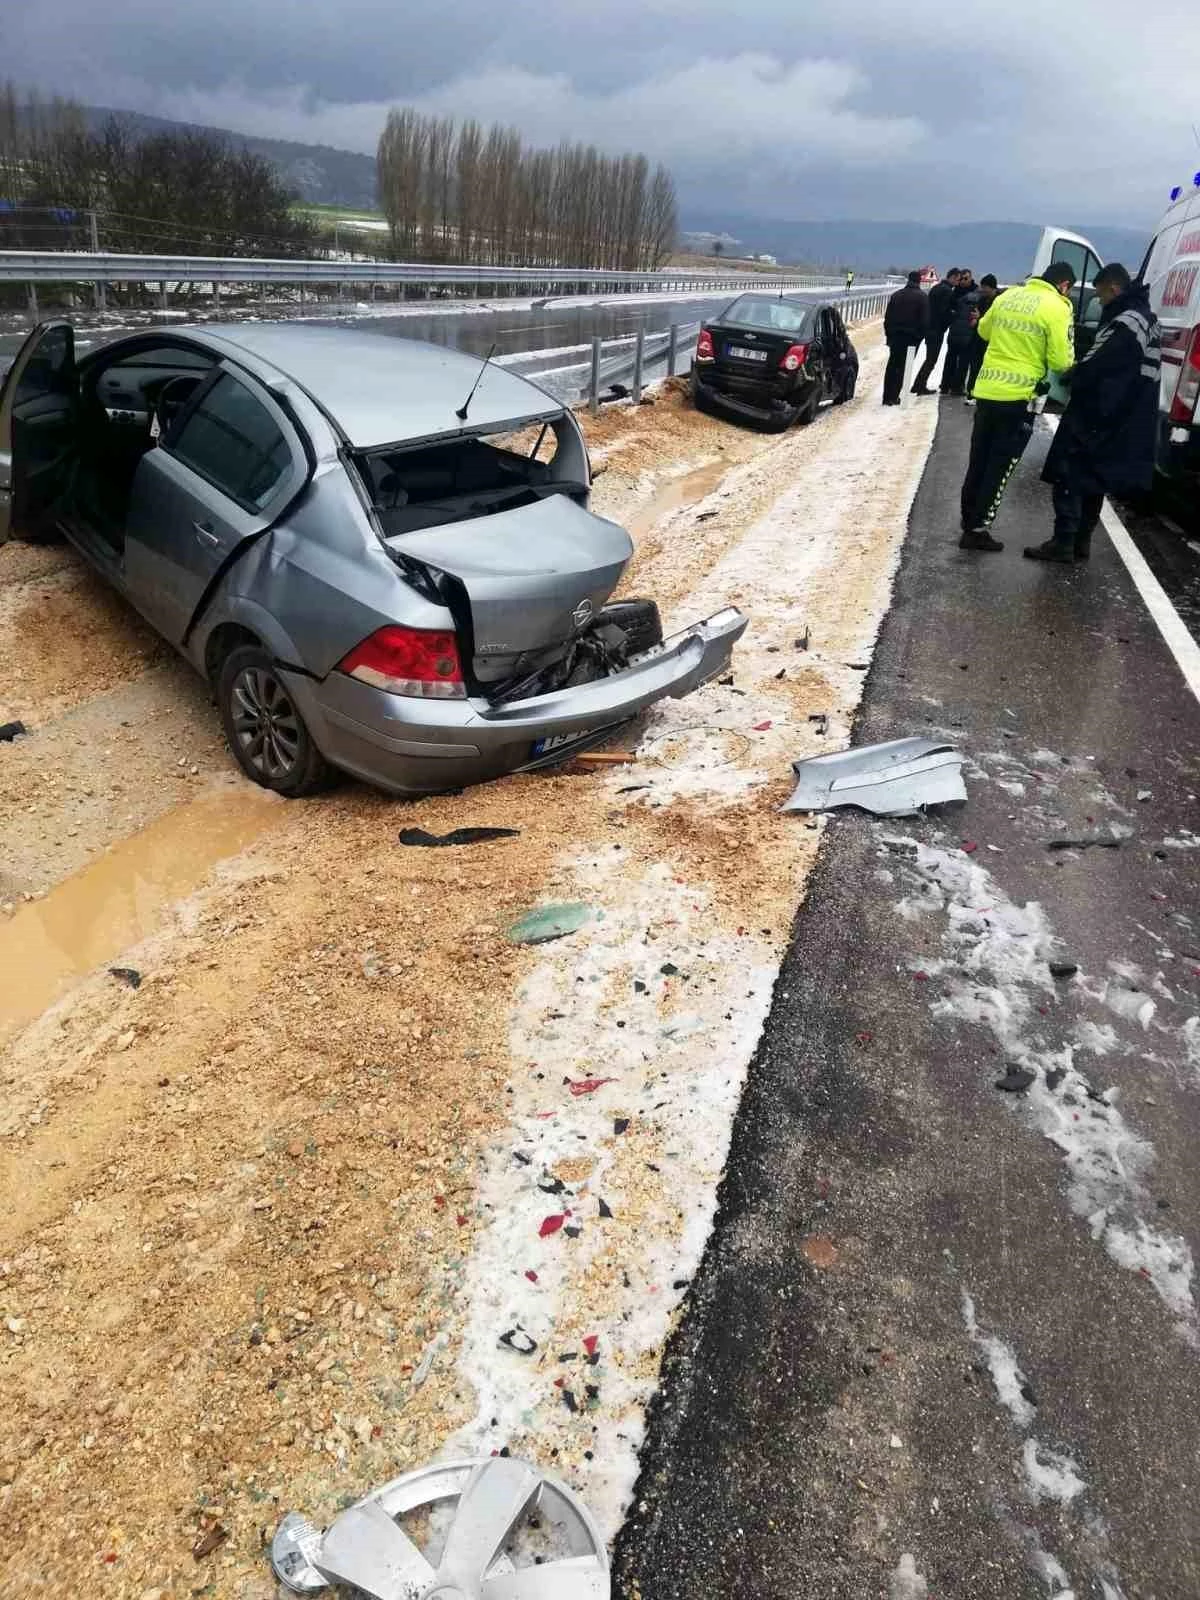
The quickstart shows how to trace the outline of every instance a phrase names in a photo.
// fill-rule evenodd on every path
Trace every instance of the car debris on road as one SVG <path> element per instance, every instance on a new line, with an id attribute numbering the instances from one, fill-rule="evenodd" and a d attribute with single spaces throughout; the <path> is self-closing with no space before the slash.
<path id="1" fill-rule="evenodd" d="M 794 791 L 781 809 L 785 812 L 811 812 L 852 805 L 882 816 L 909 816 L 928 806 L 965 801 L 966 793 L 961 774 L 963 755 L 944 742 L 918 737 L 908 737 L 801 760 L 792 764 L 797 781 Z"/>
<path id="2" fill-rule="evenodd" d="M 589 1511 L 565 1483 L 516 1457 L 496 1457 L 434 1464 L 396 1478 L 345 1509 L 322 1533 L 305 1517 L 291 1512 L 281 1520 L 272 1539 L 269 1556 L 275 1577 L 290 1593 L 313 1593 L 337 1585 L 373 1600 L 414 1600 L 415 1596 L 454 1600 L 478 1600 L 502 1593 L 511 1600 L 610 1600 L 611 1578 L 605 1541 Z M 436 1564 L 404 1529 L 399 1519 L 453 1499 L 455 1504 Z"/>

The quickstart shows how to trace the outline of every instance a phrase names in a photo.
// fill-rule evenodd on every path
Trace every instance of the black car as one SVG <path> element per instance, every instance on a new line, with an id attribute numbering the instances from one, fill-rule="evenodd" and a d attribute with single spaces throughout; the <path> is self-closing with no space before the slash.
<path id="1" fill-rule="evenodd" d="M 811 423 L 824 399 L 844 404 L 854 393 L 860 363 L 838 308 L 831 303 L 808 302 L 752 291 L 736 298 L 718 317 L 702 325 L 692 372 L 692 395 L 699 410 L 746 417 L 773 431 L 782 431 L 795 422 Z"/>

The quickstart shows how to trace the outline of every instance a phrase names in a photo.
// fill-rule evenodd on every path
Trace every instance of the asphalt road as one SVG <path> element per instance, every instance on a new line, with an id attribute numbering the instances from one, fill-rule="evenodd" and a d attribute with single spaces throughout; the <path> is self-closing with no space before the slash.
<path id="1" fill-rule="evenodd" d="M 1200 1243 L 1199 1111 L 1200 882 L 1200 710 L 1105 536 L 1089 565 L 1065 571 L 1022 561 L 1019 548 L 1049 535 L 1047 492 L 1036 479 L 1043 438 L 1011 486 L 996 532 L 1009 546 L 1000 557 L 958 552 L 955 512 L 971 414 L 947 401 L 915 508 L 892 608 L 871 670 L 856 743 L 926 731 L 952 739 L 968 755 L 966 807 L 885 824 L 849 813 L 830 825 L 737 1120 L 717 1224 L 670 1353 L 632 1514 L 618 1544 L 616 1594 L 640 1600 L 1027 1599 L 1192 1600 L 1200 1593 L 1200 1364 L 1189 1247 Z M 993 1087 L 1014 1064 L 1036 1074 L 1024 1094 Z M 1118 838 L 1118 848 L 1047 849 L 1052 839 Z M 1079 966 L 1075 977 L 1051 977 L 1049 957 Z M 928 1589 L 902 1577 L 908 1555 Z"/>

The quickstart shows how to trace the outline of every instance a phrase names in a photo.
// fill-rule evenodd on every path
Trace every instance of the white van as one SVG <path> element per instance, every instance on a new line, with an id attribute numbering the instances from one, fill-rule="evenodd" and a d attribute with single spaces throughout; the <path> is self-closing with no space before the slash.
<path id="1" fill-rule="evenodd" d="M 1137 275 L 1149 286 L 1151 306 L 1159 319 L 1162 331 L 1162 361 L 1157 468 L 1167 487 L 1181 493 L 1194 492 L 1200 484 L 1200 172 L 1188 189 L 1174 189 L 1170 207 L 1157 228 Z M 1078 309 L 1075 334 L 1077 355 L 1085 353 L 1095 339 L 1101 308 L 1091 288 L 1103 260 L 1088 240 L 1060 228 L 1044 229 L 1032 270 L 1039 274 L 1054 261 L 1065 260 L 1077 270 L 1077 285 L 1072 294 Z M 1065 400 L 1067 392 L 1054 389 L 1051 397 Z"/>
<path id="2" fill-rule="evenodd" d="M 1200 253 L 1200 172 L 1188 187 L 1172 190 L 1171 204 L 1156 231 L 1139 273 L 1149 288 L 1151 305 L 1162 326 L 1162 383 L 1160 399 L 1159 471 L 1177 488 L 1194 491 L 1200 484 Z"/>

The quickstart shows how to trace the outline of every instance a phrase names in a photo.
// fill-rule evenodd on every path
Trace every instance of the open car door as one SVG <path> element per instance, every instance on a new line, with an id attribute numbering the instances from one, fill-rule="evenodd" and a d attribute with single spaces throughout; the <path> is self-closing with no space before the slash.
<path id="1" fill-rule="evenodd" d="M 1076 284 L 1070 295 L 1075 308 L 1074 329 L 1076 358 L 1080 359 L 1091 347 L 1097 333 L 1101 308 L 1094 290 L 1094 279 L 1105 262 L 1090 241 L 1064 228 L 1051 226 L 1043 229 L 1031 271 L 1035 275 L 1039 275 L 1054 262 L 1066 261 L 1076 272 Z M 1055 375 L 1051 382 L 1049 402 L 1059 408 L 1066 405 L 1070 389 Z"/>
<path id="2" fill-rule="evenodd" d="M 0 389 L 0 545 L 15 533 L 36 539 L 48 526 L 48 514 L 68 488 L 76 456 L 77 392 L 73 331 L 65 321 L 39 324 L 21 348 Z"/>

